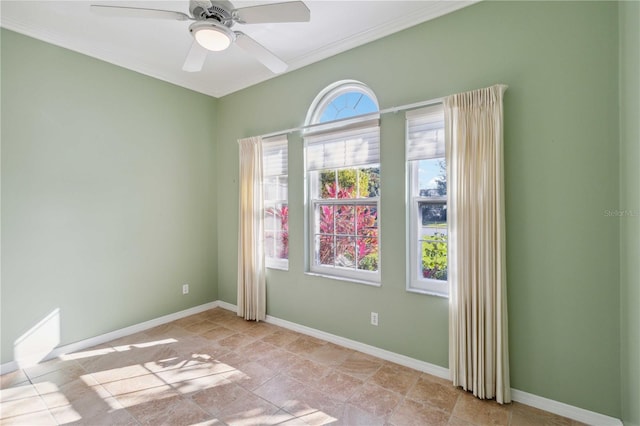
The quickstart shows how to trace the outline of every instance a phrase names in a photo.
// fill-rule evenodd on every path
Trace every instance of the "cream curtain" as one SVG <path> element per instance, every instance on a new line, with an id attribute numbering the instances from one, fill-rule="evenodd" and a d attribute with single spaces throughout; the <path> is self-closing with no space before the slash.
<path id="1" fill-rule="evenodd" d="M 238 315 L 248 320 L 264 321 L 266 314 L 266 299 L 263 230 L 264 223 L 263 214 L 262 167 L 262 141 L 260 136 L 238 140 L 240 155 L 239 208 L 238 272 L 238 280 L 237 284 L 238 294 L 237 299 Z"/>
<path id="2" fill-rule="evenodd" d="M 507 86 L 497 85 L 488 88 L 450 96 L 444 99 L 445 112 L 447 172 L 449 187 L 448 200 L 449 240 L 451 249 L 449 255 L 450 300 L 449 327 L 449 365 L 454 385 L 470 391 L 480 399 L 495 399 L 500 403 L 511 402 L 509 372 L 505 249 L 503 150 L 503 94 Z"/>

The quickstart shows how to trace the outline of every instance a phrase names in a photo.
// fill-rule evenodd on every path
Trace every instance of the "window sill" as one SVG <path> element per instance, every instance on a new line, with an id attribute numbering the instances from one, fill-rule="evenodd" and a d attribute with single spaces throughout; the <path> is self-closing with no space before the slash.
<path id="1" fill-rule="evenodd" d="M 266 269 L 269 269 L 283 271 L 287 271 L 290 269 L 286 266 L 266 266 Z"/>
<path id="2" fill-rule="evenodd" d="M 346 277 L 337 276 L 315 272 L 305 272 L 305 275 L 318 277 L 335 280 L 339 281 L 348 282 L 370 286 L 375 287 L 381 287 L 381 282 L 375 282 Z"/>
<path id="3" fill-rule="evenodd" d="M 407 292 L 438 297 L 448 299 L 450 294 L 446 293 L 439 292 L 432 290 L 428 290 L 411 287 L 408 287 L 406 290 Z"/>
<path id="4" fill-rule="evenodd" d="M 274 260 L 267 262 L 266 261 L 265 268 L 268 269 L 272 269 L 277 270 L 288 271 L 289 269 L 289 264 L 287 260 L 273 261 Z"/>

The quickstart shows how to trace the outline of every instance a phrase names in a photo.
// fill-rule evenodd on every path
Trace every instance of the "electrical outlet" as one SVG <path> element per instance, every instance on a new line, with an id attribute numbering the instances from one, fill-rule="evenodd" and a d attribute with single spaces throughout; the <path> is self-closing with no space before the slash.
<path id="1" fill-rule="evenodd" d="M 378 313 L 376 312 L 371 312 L 371 325 L 378 326 Z"/>
<path id="2" fill-rule="evenodd" d="M 185 295 L 189 293 L 189 284 L 184 284 L 182 287 L 182 294 Z"/>

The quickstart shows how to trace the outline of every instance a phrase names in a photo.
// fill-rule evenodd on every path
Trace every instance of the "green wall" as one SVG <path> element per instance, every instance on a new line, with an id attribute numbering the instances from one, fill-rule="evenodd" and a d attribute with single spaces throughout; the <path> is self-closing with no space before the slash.
<path id="1" fill-rule="evenodd" d="M 505 150 L 511 379 L 515 389 L 620 418 L 620 243 L 618 223 L 602 213 L 619 205 L 618 92 L 618 4 L 609 2 L 484 2 L 404 31 L 220 99 L 217 169 L 218 194 L 228 207 L 218 209 L 218 289 L 220 300 L 236 304 L 238 154 L 236 139 L 301 125 L 311 101 L 326 85 L 341 79 L 357 79 L 371 86 L 383 108 L 430 99 L 498 83 L 509 84 L 505 97 Z M 290 136 L 290 271 L 268 270 L 267 310 L 271 315 L 447 367 L 447 299 L 405 292 L 404 130 L 402 113 L 382 117 L 382 287 L 378 288 L 304 275 L 302 142 L 298 133 Z M 380 313 L 380 327 L 369 326 L 369 311 Z"/>
<path id="2" fill-rule="evenodd" d="M 619 9 L 620 27 L 620 197 L 619 210 L 630 214 L 615 218 L 620 223 L 621 319 L 621 350 L 622 418 L 626 425 L 640 426 L 640 262 L 640 181 L 640 19 L 640 2 L 622 2 Z"/>
<path id="3" fill-rule="evenodd" d="M 56 308 L 60 313 L 61 344 L 67 344 L 165 315 L 217 299 L 216 193 L 214 128 L 217 100 L 85 56 L 4 30 L 1 34 L 2 147 L 2 268 L 1 307 L 2 363 L 13 360 L 14 342 Z M 190 294 L 181 296 L 182 283 L 190 284 Z"/>

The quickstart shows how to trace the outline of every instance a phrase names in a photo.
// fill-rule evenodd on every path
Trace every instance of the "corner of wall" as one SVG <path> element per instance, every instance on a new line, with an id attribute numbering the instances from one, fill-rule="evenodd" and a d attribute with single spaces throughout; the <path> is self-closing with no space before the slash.
<path id="1" fill-rule="evenodd" d="M 640 338 L 640 314 L 637 307 L 640 303 L 640 265 L 637 261 L 640 256 L 640 175 L 638 168 L 640 161 L 640 124 L 638 120 L 640 112 L 640 3 L 623 1 L 619 3 L 619 97 L 620 169 L 619 173 L 620 185 L 619 227 L 620 233 L 620 301 L 621 309 L 620 326 L 621 348 L 621 407 L 622 417 L 625 425 L 640 426 Z"/>

